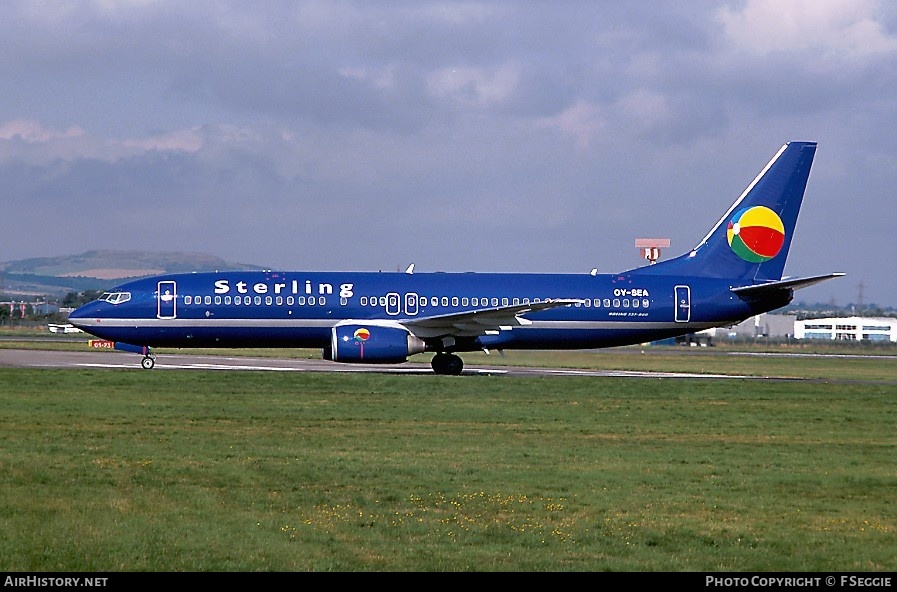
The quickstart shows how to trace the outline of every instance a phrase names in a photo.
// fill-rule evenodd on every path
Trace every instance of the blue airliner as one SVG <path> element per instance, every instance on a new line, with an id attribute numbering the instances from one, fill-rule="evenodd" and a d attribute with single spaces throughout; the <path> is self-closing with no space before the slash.
<path id="1" fill-rule="evenodd" d="M 324 359 L 347 363 L 399 363 L 418 353 L 433 352 L 431 364 L 435 374 L 460 375 L 464 365 L 457 352 L 523 349 L 589 349 L 648 342 L 738 323 L 757 314 L 780 308 L 792 300 L 794 290 L 845 274 L 839 272 L 794 279 L 782 275 L 816 149 L 815 142 L 792 142 L 784 145 L 693 250 L 672 259 L 612 274 L 451 273 L 377 272 L 306 272 L 234 271 L 163 275 L 126 282 L 69 314 L 69 322 L 87 332 L 115 344 L 114 348 L 143 354 L 142 367 L 154 367 L 153 347 L 255 347 L 322 348 Z"/>

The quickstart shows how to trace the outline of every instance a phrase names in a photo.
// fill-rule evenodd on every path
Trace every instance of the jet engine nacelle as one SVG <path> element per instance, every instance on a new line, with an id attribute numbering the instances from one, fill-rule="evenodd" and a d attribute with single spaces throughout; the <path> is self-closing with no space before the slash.
<path id="1" fill-rule="evenodd" d="M 410 355 L 425 352 L 425 343 L 400 324 L 386 321 L 373 321 L 369 322 L 349 321 L 335 325 L 332 330 L 331 346 L 323 351 L 323 357 L 336 362 L 353 363 L 404 363 Z"/>

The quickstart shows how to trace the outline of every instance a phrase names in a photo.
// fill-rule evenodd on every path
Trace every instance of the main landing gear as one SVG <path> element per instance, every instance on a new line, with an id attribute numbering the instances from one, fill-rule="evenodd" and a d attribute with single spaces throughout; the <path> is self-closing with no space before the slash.
<path id="1" fill-rule="evenodd" d="M 147 369 L 148 370 L 153 368 L 155 363 L 155 354 L 147 353 L 141 361 L 141 365 L 143 369 Z"/>
<path id="2" fill-rule="evenodd" d="M 443 352 L 439 352 L 432 358 L 431 365 L 435 374 L 446 375 L 461 375 L 463 368 L 463 361 L 459 356 Z"/>

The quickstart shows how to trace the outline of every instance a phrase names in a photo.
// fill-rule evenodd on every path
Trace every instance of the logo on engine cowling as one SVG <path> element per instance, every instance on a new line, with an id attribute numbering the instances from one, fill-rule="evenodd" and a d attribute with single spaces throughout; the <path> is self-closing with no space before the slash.
<path id="1" fill-rule="evenodd" d="M 356 345 L 358 345 L 360 349 L 359 355 L 359 359 L 364 360 L 364 344 L 370 337 L 370 331 L 363 327 L 362 327 L 355 330 L 353 334 L 353 339 Z"/>

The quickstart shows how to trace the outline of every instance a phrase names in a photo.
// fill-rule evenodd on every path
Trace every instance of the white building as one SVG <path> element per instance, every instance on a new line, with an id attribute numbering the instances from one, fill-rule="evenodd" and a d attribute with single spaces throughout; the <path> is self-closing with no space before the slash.
<path id="1" fill-rule="evenodd" d="M 754 338 L 758 337 L 789 338 L 794 337 L 796 319 L 796 315 L 790 314 L 782 314 L 762 313 L 721 331 L 727 331 L 729 337 L 741 337 Z"/>
<path id="2" fill-rule="evenodd" d="M 703 346 L 711 345 L 722 339 L 745 338 L 752 339 L 760 337 L 785 338 L 794 338 L 796 315 L 762 313 L 733 326 L 710 328 L 669 341 L 671 342 Z"/>
<path id="3" fill-rule="evenodd" d="M 855 340 L 884 341 L 897 342 L 897 318 L 889 317 L 864 317 L 852 316 L 795 321 L 794 328 L 794 338 L 801 339 Z"/>

